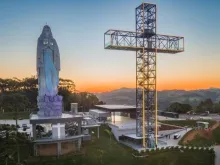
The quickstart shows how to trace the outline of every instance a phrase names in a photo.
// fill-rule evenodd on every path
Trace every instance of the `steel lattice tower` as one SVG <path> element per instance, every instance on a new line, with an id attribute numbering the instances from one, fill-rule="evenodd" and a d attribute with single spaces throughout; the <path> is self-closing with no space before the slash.
<path id="1" fill-rule="evenodd" d="M 156 63 L 157 53 L 173 53 L 171 54 L 182 52 L 184 51 L 184 37 L 157 34 L 157 9 L 155 4 L 143 3 L 135 9 L 136 18 L 136 32 L 129 31 L 115 30 L 111 29 L 104 33 L 104 48 L 107 49 L 123 50 L 136 51 L 136 135 L 140 137 L 141 135 L 143 138 L 143 146 L 146 147 L 146 143 L 148 148 L 154 147 L 154 144 L 157 144 L 157 136 L 158 132 L 157 121 L 157 103 L 156 68 Z"/>

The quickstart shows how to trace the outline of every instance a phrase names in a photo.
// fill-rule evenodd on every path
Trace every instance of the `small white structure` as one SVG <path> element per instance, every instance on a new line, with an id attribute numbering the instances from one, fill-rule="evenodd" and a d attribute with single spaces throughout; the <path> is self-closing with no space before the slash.
<path id="1" fill-rule="evenodd" d="M 83 129 L 83 133 L 84 135 L 88 135 L 89 134 L 89 130 L 87 129 Z"/>
<path id="2" fill-rule="evenodd" d="M 198 121 L 197 122 L 197 127 L 201 129 L 201 128 L 206 129 L 208 129 L 209 125 L 208 127 L 209 123 L 208 122 Z"/>
<path id="3" fill-rule="evenodd" d="M 212 120 L 212 118 L 210 117 L 201 117 L 198 119 L 203 120 Z"/>
<path id="4" fill-rule="evenodd" d="M 52 137 L 56 139 L 59 138 L 60 139 L 65 138 L 65 124 L 61 124 L 59 123 L 57 124 L 52 124 Z"/>
<path id="5" fill-rule="evenodd" d="M 90 114 L 93 118 L 94 119 L 99 120 L 97 121 L 102 121 L 102 120 L 106 121 L 108 117 L 111 117 L 111 113 L 109 112 L 104 111 L 96 109 L 92 109 L 90 110 L 89 111 L 89 116 Z"/>
<path id="6" fill-rule="evenodd" d="M 78 103 L 71 103 L 71 112 L 76 113 L 78 113 Z"/>

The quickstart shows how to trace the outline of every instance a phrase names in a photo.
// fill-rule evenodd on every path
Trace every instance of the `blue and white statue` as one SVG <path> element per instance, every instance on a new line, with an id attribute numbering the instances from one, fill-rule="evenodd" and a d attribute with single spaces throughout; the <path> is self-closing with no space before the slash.
<path id="1" fill-rule="evenodd" d="M 62 114 L 62 96 L 58 96 L 59 75 L 60 67 L 60 58 L 59 49 L 55 39 L 53 38 L 51 30 L 49 26 L 45 25 L 41 34 L 39 38 L 38 37 L 37 52 L 37 64 L 38 86 L 38 109 L 39 107 L 38 115 L 41 116 L 61 116 Z"/>

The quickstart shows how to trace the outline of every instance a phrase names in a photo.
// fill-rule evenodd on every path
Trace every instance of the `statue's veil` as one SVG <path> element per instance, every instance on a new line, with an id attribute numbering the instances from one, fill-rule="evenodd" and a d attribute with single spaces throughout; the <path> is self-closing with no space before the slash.
<path id="1" fill-rule="evenodd" d="M 47 25 L 46 24 L 43 28 L 42 32 L 39 38 L 41 38 L 41 39 L 45 37 L 46 35 L 46 31 L 49 31 L 49 38 L 53 38 L 52 31 L 51 33 L 51 28 Z"/>

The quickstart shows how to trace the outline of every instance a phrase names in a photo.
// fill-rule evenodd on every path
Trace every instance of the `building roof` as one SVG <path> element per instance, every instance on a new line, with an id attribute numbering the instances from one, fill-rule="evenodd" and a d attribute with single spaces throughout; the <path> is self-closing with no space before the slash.
<path id="1" fill-rule="evenodd" d="M 80 121 L 84 118 L 83 117 L 82 115 L 75 114 L 77 115 L 65 113 L 62 113 L 62 116 L 56 117 L 43 117 L 39 116 L 36 114 L 31 114 L 30 117 L 30 124 L 36 124 L 51 123 L 51 124 L 62 123 L 74 121 Z"/>
<path id="2" fill-rule="evenodd" d="M 99 127 L 101 126 L 98 124 L 94 125 L 83 125 L 80 127 L 84 128 L 88 128 Z"/>
<path id="3" fill-rule="evenodd" d="M 134 139 L 139 140 L 139 139 L 143 139 L 143 136 L 138 136 L 134 133 L 130 133 L 132 134 L 125 134 L 124 136 Z M 147 133 L 146 136 L 147 138 Z"/>
<path id="4" fill-rule="evenodd" d="M 101 110 L 95 109 L 91 109 L 88 111 L 93 112 L 100 114 L 104 114 L 109 113 Z"/>
<path id="5" fill-rule="evenodd" d="M 85 135 L 80 134 L 82 135 L 70 136 L 69 136 L 61 138 L 43 138 L 35 140 L 34 139 L 34 143 L 41 144 L 47 144 L 56 142 L 60 141 L 64 142 L 69 141 L 77 140 L 83 137 Z"/>
<path id="6" fill-rule="evenodd" d="M 160 112 L 168 114 L 177 114 L 179 113 L 173 112 L 171 112 L 160 110 L 157 111 Z"/>
<path id="7" fill-rule="evenodd" d="M 197 121 L 197 123 L 204 124 L 205 125 L 210 123 L 207 122 Z"/>
<path id="8" fill-rule="evenodd" d="M 112 111 L 123 111 L 134 110 L 135 111 L 136 110 L 136 106 L 124 105 L 96 105 L 94 106 L 100 109 Z"/>

